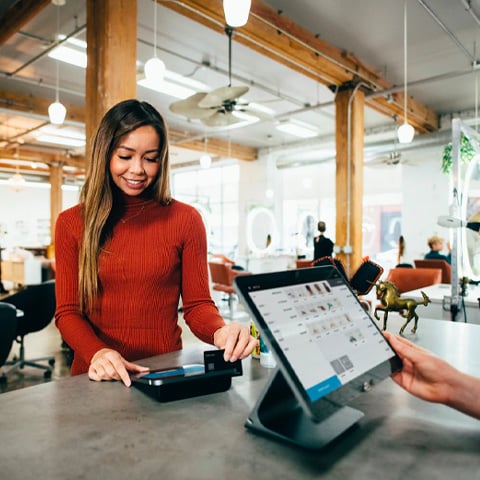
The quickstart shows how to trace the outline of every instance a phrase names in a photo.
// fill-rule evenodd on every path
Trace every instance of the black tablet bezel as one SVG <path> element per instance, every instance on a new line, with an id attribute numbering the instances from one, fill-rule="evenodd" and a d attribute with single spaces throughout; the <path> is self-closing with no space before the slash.
<path id="1" fill-rule="evenodd" d="M 372 324 L 392 350 L 394 356 L 383 362 L 330 393 L 315 401 L 311 400 L 295 371 L 249 294 L 256 289 L 262 290 L 320 281 L 340 281 L 348 288 L 358 303 L 359 300 L 337 268 L 333 266 L 316 267 L 236 277 L 234 281 L 234 287 L 241 300 L 250 312 L 254 321 L 267 345 L 274 353 L 277 360 L 278 366 L 295 394 L 299 402 L 314 421 L 320 421 L 325 417 L 326 413 L 332 405 L 343 406 L 357 393 L 369 385 L 379 382 L 401 368 L 402 362 L 389 343 L 371 316 L 365 312 Z M 345 402 L 339 401 L 340 392 L 345 392 Z M 312 360 L 312 368 L 314 368 L 314 360 Z"/>

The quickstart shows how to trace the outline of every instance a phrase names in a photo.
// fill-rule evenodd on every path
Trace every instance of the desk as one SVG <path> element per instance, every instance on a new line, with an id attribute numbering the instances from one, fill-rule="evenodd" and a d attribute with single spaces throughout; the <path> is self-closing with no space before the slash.
<path id="1" fill-rule="evenodd" d="M 423 291 L 430 298 L 431 303 L 425 307 L 424 305 L 417 307 L 417 312 L 420 317 L 425 316 L 431 318 L 437 318 L 447 320 L 451 320 L 450 305 L 448 300 L 444 306 L 444 297 L 451 297 L 451 284 L 436 284 L 430 286 L 403 293 L 401 297 L 412 298 L 418 301 L 423 300 L 421 293 Z M 480 286 L 468 285 L 467 290 L 467 295 L 459 300 L 463 302 L 462 309 L 457 315 L 456 322 L 465 322 L 469 323 L 480 324 L 480 311 L 478 298 L 480 297 Z"/>
<path id="2" fill-rule="evenodd" d="M 18 286 L 41 283 L 41 275 L 42 261 L 35 259 L 28 259 L 26 260 L 2 260 L 1 264 L 2 276 L 2 280 L 7 280 L 13 283 L 15 287 Z"/>
<path id="3" fill-rule="evenodd" d="M 83 375 L 6 393 L 0 395 L 0 476 L 10 480 L 136 479 L 181 479 L 222 480 L 230 477 L 243 480 L 341 479 L 369 480 L 379 477 L 383 480 L 420 479 L 477 479 L 480 469 L 480 422 L 441 405 L 430 404 L 412 397 L 388 379 L 351 403 L 366 414 L 355 428 L 320 452 L 304 450 L 263 437 L 246 430 L 243 425 L 271 371 L 260 366 L 257 360 L 244 360 L 244 377 L 233 377 L 232 388 L 226 392 L 168 403 L 159 403 L 133 387 L 128 389 L 117 382 L 92 383 Z M 406 335 L 443 356 L 463 370 L 480 376 L 480 358 L 478 354 L 480 326 L 436 320 L 421 319 L 417 335 Z M 392 315 L 391 331 L 398 331 L 401 322 Z M 184 360 L 192 361 L 194 352 L 184 353 Z M 159 365 L 157 356 L 144 363 Z"/>

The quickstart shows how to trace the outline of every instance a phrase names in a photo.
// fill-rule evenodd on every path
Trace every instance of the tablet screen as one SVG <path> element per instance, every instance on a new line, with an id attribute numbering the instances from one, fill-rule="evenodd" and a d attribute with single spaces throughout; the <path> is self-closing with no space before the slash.
<path id="1" fill-rule="evenodd" d="M 349 403 L 353 393 L 360 391 L 363 383 L 381 380 L 399 368 L 401 363 L 373 320 L 363 308 L 345 280 L 335 267 L 326 266 L 298 270 L 239 277 L 235 279 L 237 291 L 252 314 L 262 335 L 275 353 L 286 376 L 309 405 L 315 415 L 314 404 L 324 397 L 339 403 Z"/>

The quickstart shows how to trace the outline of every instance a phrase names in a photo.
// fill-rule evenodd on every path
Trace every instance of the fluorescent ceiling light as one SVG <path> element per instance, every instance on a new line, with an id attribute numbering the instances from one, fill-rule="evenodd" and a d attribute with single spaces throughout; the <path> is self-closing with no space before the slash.
<path id="1" fill-rule="evenodd" d="M 143 76 L 136 82 L 141 86 L 180 99 L 184 99 L 199 91 L 210 91 L 209 87 L 201 82 L 190 78 L 185 77 L 172 71 L 166 70 L 165 73 L 165 79 L 160 82 L 156 82 L 149 80 Z"/>
<path id="2" fill-rule="evenodd" d="M 255 110 L 261 112 L 274 116 L 277 113 L 271 108 L 267 107 L 264 105 L 254 102 L 250 102 L 247 100 L 244 101 L 247 103 L 251 110 Z"/>
<path id="3" fill-rule="evenodd" d="M 149 81 L 143 76 L 137 83 L 143 87 L 169 95 L 176 98 L 183 99 L 188 97 L 199 91 L 210 91 L 209 87 L 203 83 L 194 79 L 178 74 L 169 70 L 165 70 L 164 75 L 165 80 L 158 82 Z M 87 67 L 86 42 L 73 38 L 69 38 L 65 43 L 52 50 L 47 56 L 63 62 L 83 68 Z"/>
<path id="4" fill-rule="evenodd" d="M 49 125 L 45 126 L 38 130 L 42 134 L 52 135 L 66 138 L 70 138 L 85 141 L 86 138 L 84 133 L 74 128 L 66 127 L 60 128 Z"/>
<path id="5" fill-rule="evenodd" d="M 319 132 L 316 128 L 306 123 L 295 120 L 289 120 L 284 122 L 280 122 L 275 128 L 286 133 L 302 138 L 311 138 L 317 136 Z"/>
<path id="6" fill-rule="evenodd" d="M 255 114 L 249 114 L 245 112 L 237 111 L 233 111 L 232 114 L 235 117 L 250 123 L 254 123 L 259 121 L 259 118 L 254 115 Z"/>
<path id="7" fill-rule="evenodd" d="M 74 139 L 65 137 L 52 135 L 43 134 L 36 137 L 37 141 L 41 142 L 73 147 L 82 147 L 86 144 L 85 140 Z"/>
<path id="8" fill-rule="evenodd" d="M 137 82 L 140 86 L 180 99 L 184 99 L 196 93 L 193 89 L 180 85 L 164 80 L 160 82 L 156 82 L 143 78 Z"/>
<path id="9" fill-rule="evenodd" d="M 199 81 L 189 77 L 186 77 L 170 70 L 166 70 L 164 75 L 167 80 L 171 80 L 172 82 L 184 85 L 198 91 L 208 91 L 211 89 L 207 85 Z"/>
<path id="10" fill-rule="evenodd" d="M 62 44 L 56 48 L 51 51 L 48 55 L 51 58 L 76 66 L 80 67 L 85 69 L 87 65 L 87 57 L 86 50 L 79 50 Z"/>

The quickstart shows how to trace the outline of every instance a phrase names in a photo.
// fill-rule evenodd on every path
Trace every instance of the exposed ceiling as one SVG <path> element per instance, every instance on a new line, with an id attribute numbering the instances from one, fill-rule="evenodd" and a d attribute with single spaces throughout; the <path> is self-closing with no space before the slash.
<path id="1" fill-rule="evenodd" d="M 333 157 L 335 126 L 334 88 L 330 88 L 327 71 L 309 72 L 293 62 L 286 66 L 287 54 L 279 62 L 247 47 L 241 27 L 232 35 L 232 85 L 249 86 L 248 92 L 240 98 L 273 109 L 273 117 L 247 126 L 210 127 L 198 120 L 190 120 L 169 110 L 169 105 L 179 99 L 138 86 L 136 96 L 155 105 L 164 115 L 172 131 L 172 161 L 174 165 L 197 163 L 200 153 L 197 143 L 209 138 L 203 149 L 223 152 L 222 157 L 230 156 L 235 148 L 245 147 L 243 154 L 252 156 L 251 147 L 285 153 L 284 161 L 291 157 L 298 161 L 311 162 Z M 59 96 L 75 120 L 68 121 L 64 127 L 83 133 L 85 70 L 47 57 L 55 45 L 57 32 L 81 40 L 86 38 L 85 0 L 67 0 L 64 6 L 58 7 L 45 0 L 1 0 L 0 5 L 0 78 L 0 169 L 12 168 L 8 161 L 42 159 L 47 163 L 63 160 L 67 151 L 69 165 L 82 167 L 84 149 L 43 144 L 36 139 L 39 128 L 48 125 L 47 107 L 55 98 L 57 64 L 59 73 Z M 286 42 L 293 48 L 306 48 L 313 58 L 323 61 L 330 45 L 332 53 L 347 61 L 354 60 L 360 78 L 362 73 L 358 66 L 379 74 L 376 89 L 366 89 L 365 130 L 365 149 L 378 152 L 391 149 L 396 120 L 401 122 L 401 116 L 394 116 L 388 102 L 396 103 L 401 113 L 404 68 L 403 27 L 403 2 L 396 0 L 268 0 L 263 3 L 274 8 L 275 20 L 292 30 L 274 30 L 278 38 L 269 33 L 273 41 Z M 477 103 L 476 45 L 480 32 L 480 0 L 408 0 L 408 94 L 421 106 L 416 112 L 430 111 L 440 119 L 440 131 L 448 129 L 448 120 L 453 116 L 471 119 L 475 117 Z M 166 0 L 157 4 L 157 49 L 168 70 L 195 79 L 214 89 L 227 86 L 229 82 L 228 38 L 218 20 L 223 16 L 221 0 L 205 0 L 205 4 L 218 4 L 216 31 L 187 17 L 192 15 L 181 5 L 192 3 Z M 138 0 L 137 69 L 141 76 L 144 63 L 152 56 L 154 47 L 154 4 L 152 0 Z M 274 128 L 278 123 L 291 117 L 318 128 L 318 136 L 303 142 Z M 431 119 L 417 119 L 420 126 L 417 141 L 445 142 L 446 136 L 436 132 Z M 253 0 L 249 25 L 257 22 L 264 10 Z M 12 18 L 23 18 L 30 13 L 32 18 L 23 23 L 12 23 Z M 315 35 L 323 47 L 320 55 L 314 42 Z M 307 46 L 303 36 L 306 31 L 310 32 Z"/>

